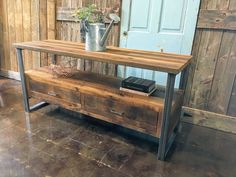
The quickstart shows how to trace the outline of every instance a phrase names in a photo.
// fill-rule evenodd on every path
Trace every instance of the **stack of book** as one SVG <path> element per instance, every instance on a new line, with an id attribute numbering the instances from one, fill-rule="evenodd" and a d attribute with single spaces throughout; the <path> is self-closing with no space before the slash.
<path id="1" fill-rule="evenodd" d="M 124 91 L 141 95 L 148 96 L 152 94 L 156 89 L 156 86 L 155 81 L 146 79 L 139 78 L 131 76 L 126 79 L 123 80 L 121 84 L 120 90 Z"/>

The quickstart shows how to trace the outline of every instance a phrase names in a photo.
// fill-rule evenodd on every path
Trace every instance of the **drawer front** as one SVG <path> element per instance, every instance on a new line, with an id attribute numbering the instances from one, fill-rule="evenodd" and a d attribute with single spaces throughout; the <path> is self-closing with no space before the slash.
<path id="1" fill-rule="evenodd" d="M 80 104 L 81 102 L 80 96 L 80 92 L 75 89 L 73 91 L 72 87 L 71 89 L 65 88 L 61 86 L 56 85 L 52 83 L 48 83 L 34 80 L 30 80 L 29 83 L 30 94 L 31 91 L 40 93 L 46 95 L 47 98 L 60 100 L 77 104 Z"/>
<path id="2" fill-rule="evenodd" d="M 145 130 L 145 132 L 151 132 L 155 133 L 156 131 L 157 124 L 158 120 L 158 112 L 147 107 L 143 107 L 133 104 L 131 104 L 115 100 L 111 98 L 107 98 L 98 96 L 96 96 L 85 94 L 84 97 L 84 109 L 88 112 L 94 113 L 106 117 L 112 121 L 109 122 L 117 122 L 125 126 L 126 124 L 129 125 L 140 128 Z"/>

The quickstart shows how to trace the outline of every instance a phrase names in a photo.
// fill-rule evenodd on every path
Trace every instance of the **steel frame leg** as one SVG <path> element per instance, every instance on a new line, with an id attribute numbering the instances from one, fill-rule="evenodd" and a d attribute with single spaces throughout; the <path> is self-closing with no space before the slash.
<path id="1" fill-rule="evenodd" d="M 188 66 L 182 71 L 181 75 L 179 89 L 183 90 L 184 93 L 182 94 L 184 95 L 186 88 L 187 82 L 187 78 L 189 77 L 187 77 L 189 69 L 189 66 Z M 181 114 L 180 119 L 177 126 L 178 126 L 178 132 L 181 132 L 182 127 L 181 122 L 182 121 L 180 121 L 183 116 L 183 113 L 181 108 Z"/>
<path id="2" fill-rule="evenodd" d="M 187 67 L 182 71 L 180 80 L 179 89 L 181 89 L 185 91 L 186 86 L 187 82 L 187 76 L 189 68 L 190 67 Z"/>
<path id="3" fill-rule="evenodd" d="M 32 106 L 33 107 L 30 107 L 29 102 L 29 98 L 26 85 L 25 74 L 24 64 L 23 62 L 22 49 L 18 48 L 17 49 L 17 57 L 20 71 L 20 75 L 22 88 L 24 103 L 25 111 L 27 112 L 31 112 L 39 109 L 43 107 L 48 105 L 49 104 L 45 102 L 41 102 Z"/>
<path id="4" fill-rule="evenodd" d="M 161 133 L 159 141 L 158 155 L 158 159 L 160 160 L 164 160 L 167 153 L 168 152 L 167 149 L 169 149 L 168 144 L 168 136 L 169 124 L 171 112 L 172 103 L 174 91 L 175 80 L 176 76 L 175 74 L 171 74 L 169 73 L 168 75 L 166 91 L 165 90 L 165 95 L 164 108 L 162 125 L 161 129 Z"/>

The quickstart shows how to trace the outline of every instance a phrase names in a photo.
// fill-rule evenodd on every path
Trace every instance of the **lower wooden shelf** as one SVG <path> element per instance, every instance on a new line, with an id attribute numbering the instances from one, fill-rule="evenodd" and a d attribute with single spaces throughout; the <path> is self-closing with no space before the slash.
<path id="1" fill-rule="evenodd" d="M 83 72 L 79 71 L 70 78 L 55 78 L 48 67 L 36 69 L 25 72 L 29 97 L 33 97 L 49 103 L 58 105 L 67 109 L 85 114 L 95 118 L 116 124 L 144 133 L 160 138 L 162 122 L 163 117 L 162 117 L 164 105 L 164 89 L 160 87 L 149 97 L 138 95 L 119 90 L 121 83 L 121 79 L 97 74 L 89 72 Z M 169 131 L 171 132 L 179 120 L 181 107 L 183 98 L 183 92 L 180 90 L 175 90 L 174 99 L 172 103 L 172 107 Z"/>

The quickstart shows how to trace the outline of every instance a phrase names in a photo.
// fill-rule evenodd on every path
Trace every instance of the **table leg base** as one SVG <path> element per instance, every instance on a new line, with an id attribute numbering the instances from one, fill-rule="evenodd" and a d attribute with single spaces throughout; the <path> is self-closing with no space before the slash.
<path id="1" fill-rule="evenodd" d="M 49 103 L 45 102 L 40 102 L 34 105 L 29 108 L 29 112 L 33 112 L 44 107 L 49 105 Z"/>

